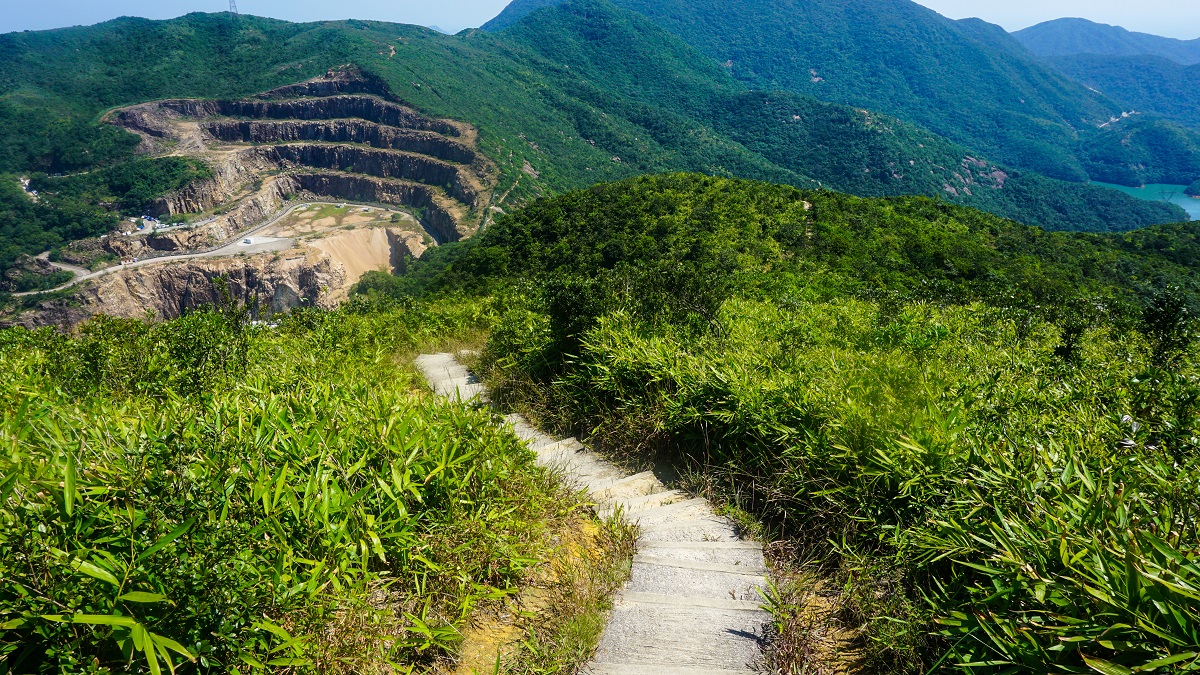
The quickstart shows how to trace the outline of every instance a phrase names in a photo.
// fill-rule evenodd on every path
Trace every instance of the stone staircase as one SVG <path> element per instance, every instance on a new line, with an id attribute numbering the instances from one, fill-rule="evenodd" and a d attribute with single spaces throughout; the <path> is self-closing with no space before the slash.
<path id="1" fill-rule="evenodd" d="M 506 417 L 516 434 L 536 453 L 538 464 L 560 472 L 564 479 L 590 496 L 602 517 L 619 513 L 627 520 L 638 524 L 641 532 L 630 578 L 614 601 L 614 607 L 596 653 L 583 672 L 593 675 L 733 675 L 754 673 L 761 656 L 761 644 L 770 616 L 762 609 L 758 590 L 765 588 L 767 571 L 760 544 L 740 539 L 732 521 L 715 514 L 707 502 L 667 488 L 651 471 L 630 475 L 599 457 L 574 438 L 557 439 L 541 433 L 516 414 Z M 465 402 L 487 396 L 483 386 L 451 353 L 419 356 L 416 363 L 437 395 Z"/>

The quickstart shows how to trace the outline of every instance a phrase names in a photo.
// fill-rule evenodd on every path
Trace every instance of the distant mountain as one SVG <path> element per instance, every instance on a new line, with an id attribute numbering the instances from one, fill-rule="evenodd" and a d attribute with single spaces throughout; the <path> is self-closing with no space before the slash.
<path id="1" fill-rule="evenodd" d="M 1064 18 L 1046 22 L 1016 32 L 1012 35 L 1034 54 L 1044 57 L 1057 57 L 1087 54 L 1111 56 L 1155 56 L 1183 65 L 1200 64 L 1200 39 L 1182 40 L 1129 31 L 1122 27 L 1102 24 L 1079 18 Z"/>
<path id="2" fill-rule="evenodd" d="M 1090 54 L 1077 54 L 1064 56 L 1048 57 L 1048 61 L 1073 78 L 1142 113 L 1149 113 L 1187 125 L 1200 131 L 1200 64 L 1183 65 L 1159 56 L 1113 56 Z"/>
<path id="3" fill-rule="evenodd" d="M 807 94 L 820 99 L 883 112 L 920 125 L 1010 165 L 1070 180 L 1088 178 L 1077 149 L 1079 136 L 1123 112 L 1117 103 L 1089 90 L 1038 60 L 1003 30 L 980 21 L 955 22 L 909 0 L 742 0 L 732 3 L 721 0 L 614 0 L 616 5 L 643 14 L 725 66 L 734 77 L 755 89 L 782 89 Z M 484 29 L 497 29 L 546 4 L 548 0 L 516 0 Z"/>

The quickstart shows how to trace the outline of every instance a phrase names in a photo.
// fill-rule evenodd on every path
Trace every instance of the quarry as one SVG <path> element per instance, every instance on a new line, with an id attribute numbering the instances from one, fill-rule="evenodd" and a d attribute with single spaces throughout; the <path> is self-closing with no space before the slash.
<path id="1" fill-rule="evenodd" d="M 332 307 L 347 298 L 351 286 L 367 271 L 401 272 L 406 260 L 418 257 L 429 247 L 470 237 L 484 224 L 496 178 L 495 166 L 475 149 L 477 129 L 459 121 L 430 118 L 397 101 L 385 84 L 346 67 L 307 82 L 281 87 L 244 100 L 171 99 L 111 110 L 104 121 L 140 135 L 139 154 L 151 157 L 180 156 L 201 160 L 212 175 L 156 200 L 147 215 L 155 223 L 177 223 L 144 231 L 118 232 L 66 246 L 55 269 L 76 271 L 68 297 L 41 301 L 33 310 L 3 320 L 12 325 L 73 327 L 100 311 L 115 316 L 172 318 L 216 299 L 215 280 L 222 278 L 239 301 L 254 301 L 264 313 L 284 312 L 299 306 Z M 76 265 L 92 267 L 88 275 Z"/>

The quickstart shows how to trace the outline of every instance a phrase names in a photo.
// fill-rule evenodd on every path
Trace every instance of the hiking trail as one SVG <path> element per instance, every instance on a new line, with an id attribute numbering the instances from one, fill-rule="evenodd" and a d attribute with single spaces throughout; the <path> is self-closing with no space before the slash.
<path id="1" fill-rule="evenodd" d="M 760 543 L 742 540 L 732 520 L 716 515 L 708 502 L 668 488 L 650 471 L 631 475 L 604 460 L 574 438 L 558 439 L 537 431 L 518 414 L 506 418 L 516 434 L 537 454 L 537 464 L 560 471 L 566 481 L 590 495 L 602 517 L 622 511 L 623 518 L 640 526 L 640 534 L 629 580 L 618 594 L 594 658 L 582 670 L 589 675 L 741 675 L 758 672 L 765 627 L 772 619 L 761 607 L 760 590 L 765 588 L 767 571 Z M 450 353 L 418 356 L 416 364 L 438 396 L 465 402 L 486 396 L 484 385 Z"/>

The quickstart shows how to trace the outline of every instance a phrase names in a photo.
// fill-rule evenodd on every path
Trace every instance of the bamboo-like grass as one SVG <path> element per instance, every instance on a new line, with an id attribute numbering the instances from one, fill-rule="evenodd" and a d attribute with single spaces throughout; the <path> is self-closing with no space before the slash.
<path id="1" fill-rule="evenodd" d="M 487 327 L 490 311 L 485 304 L 445 302 L 437 307 L 377 308 L 355 303 L 338 312 L 299 311 L 275 327 L 252 327 L 246 310 L 233 304 L 162 323 L 100 319 L 72 336 L 12 329 L 0 335 L 0 672 L 417 672 L 454 653 L 462 623 L 476 605 L 510 595 L 546 551 L 546 527 L 567 505 L 553 478 L 535 467 L 531 453 L 489 412 L 423 395 L 405 355 Z"/>
<path id="2" fill-rule="evenodd" d="M 579 338 L 578 351 L 560 359 L 548 316 L 536 301 L 510 302 L 481 357 L 499 401 L 532 408 L 543 422 L 635 456 L 668 458 L 702 476 L 709 493 L 760 519 L 762 531 L 781 543 L 800 570 L 765 599 L 785 640 L 774 653 L 787 672 L 926 673 L 1095 673 L 1186 672 L 1200 668 L 1200 537 L 1197 532 L 1200 472 L 1200 381 L 1193 347 L 1164 361 L 1158 335 L 1093 316 L 1080 330 L 1022 310 L 981 304 L 951 305 L 802 294 L 787 299 L 731 297 L 707 330 L 651 321 L 620 307 L 599 317 Z M 811 640 L 833 631 L 846 638 L 834 669 L 815 660 L 825 647 Z M 561 363 L 550 380 L 541 375 L 554 362 Z M 810 600 L 815 588 L 821 591 L 820 608 Z M 812 626 L 813 616 L 825 617 L 829 625 Z"/>

